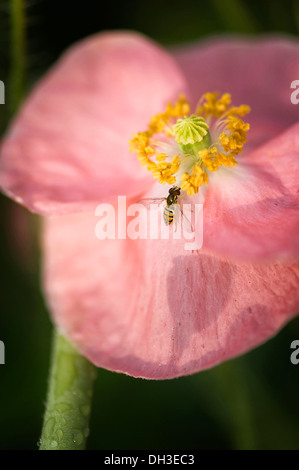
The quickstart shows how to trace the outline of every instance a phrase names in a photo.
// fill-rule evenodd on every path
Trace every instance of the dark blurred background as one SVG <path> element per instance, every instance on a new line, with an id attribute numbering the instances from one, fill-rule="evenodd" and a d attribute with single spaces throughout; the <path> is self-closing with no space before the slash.
<path id="1" fill-rule="evenodd" d="M 242 357 L 228 362 L 213 369 L 189 377 L 157 382 L 136 379 L 99 369 L 97 378 L 88 449 L 299 449 L 299 416 L 298 387 L 299 367 L 290 363 L 290 343 L 299 337 L 299 317 L 290 323 L 273 339 Z M 164 1 L 159 0 L 118 2 L 49 0 L 34 0 L 27 3 L 27 68 L 26 85 L 28 90 L 58 57 L 67 46 L 88 35 L 107 29 L 131 29 L 140 31 L 166 46 L 190 41 L 216 34 L 240 34 L 253 35 L 270 33 L 299 36 L 299 2 L 295 0 L 258 0 Z M 0 338 L 6 346 L 6 365 L 0 365 L 0 449 L 36 449 L 41 429 L 47 385 L 52 326 L 45 308 L 39 286 L 39 261 L 36 231 L 39 220 L 4 197 L 0 195 L 0 277 L 1 295 Z M 8 83 L 11 71 L 11 49 L 10 0 L 0 0 L 0 80 Z M 4 132 L 12 113 L 8 104 L 0 106 L 0 129 Z"/>

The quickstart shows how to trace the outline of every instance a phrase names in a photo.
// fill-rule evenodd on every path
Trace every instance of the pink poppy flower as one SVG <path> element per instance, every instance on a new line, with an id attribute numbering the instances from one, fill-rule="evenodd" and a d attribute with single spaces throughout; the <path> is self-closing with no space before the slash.
<path id="1" fill-rule="evenodd" d="M 298 185 L 299 128 L 298 109 L 290 101 L 290 84 L 299 74 L 299 44 L 293 41 L 272 38 L 257 40 L 216 39 L 168 52 L 137 33 L 115 32 L 94 36 L 72 47 L 37 86 L 14 121 L 2 145 L 0 183 L 4 192 L 34 212 L 45 215 L 43 237 L 44 274 L 43 279 L 46 298 L 55 323 L 83 354 L 98 366 L 138 377 L 164 379 L 193 373 L 245 352 L 271 337 L 298 311 Z M 159 185 L 129 152 L 128 142 L 133 133 L 145 130 L 150 117 L 163 111 L 168 101 L 175 102 L 181 93 L 185 93 L 194 109 L 201 95 L 214 90 L 231 94 L 234 104 L 249 104 L 252 110 L 248 120 L 251 127 L 247 145 L 233 169 L 213 172 L 204 192 L 204 240 L 202 250 L 186 252 L 181 240 L 98 240 L 95 235 L 95 208 L 100 202 L 116 204 L 118 195 L 124 195 L 134 203 L 146 194 L 155 194 Z"/>

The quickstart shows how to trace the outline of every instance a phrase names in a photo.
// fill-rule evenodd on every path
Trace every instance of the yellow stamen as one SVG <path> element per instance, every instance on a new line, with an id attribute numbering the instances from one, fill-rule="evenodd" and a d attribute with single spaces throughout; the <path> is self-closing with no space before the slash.
<path id="1" fill-rule="evenodd" d="M 222 166 L 232 167 L 237 164 L 235 156 L 242 152 L 247 139 L 247 133 L 250 125 L 239 118 L 251 111 L 248 105 L 231 106 L 231 95 L 226 93 L 221 96 L 218 92 L 204 94 L 198 104 L 196 114 L 189 116 L 190 106 L 185 97 L 181 95 L 175 104 L 168 103 L 165 111 L 152 117 L 146 131 L 134 134 L 130 142 L 130 148 L 132 152 L 136 152 L 140 164 L 152 172 L 153 178 L 158 179 L 160 184 L 180 184 L 181 189 L 189 195 L 197 193 L 201 185 L 208 183 L 208 172 L 215 172 Z M 181 177 L 181 185 L 176 178 L 182 164 L 188 169 Z M 171 150 L 171 155 L 167 154 L 168 145 Z"/>
<path id="2" fill-rule="evenodd" d="M 249 124 L 234 116 L 229 116 L 227 126 L 227 130 L 231 131 L 231 135 L 227 135 L 224 131 L 219 136 L 219 140 L 221 143 L 225 152 L 230 152 L 230 155 L 236 155 L 243 151 L 243 147 L 247 140 L 247 132 L 250 128 Z"/>
<path id="3" fill-rule="evenodd" d="M 226 93 L 220 98 L 218 99 L 220 93 L 216 92 L 214 93 L 207 93 L 203 95 L 198 104 L 196 111 L 197 114 L 202 115 L 217 117 L 221 117 L 228 108 L 231 102 L 231 98 L 230 94 Z"/>
<path id="4" fill-rule="evenodd" d="M 181 188 L 182 190 L 187 192 L 188 195 L 193 195 L 197 193 L 199 189 L 199 187 L 203 184 L 207 184 L 208 182 L 208 175 L 203 169 L 200 164 L 197 164 L 193 167 L 191 175 L 187 174 L 189 173 L 184 173 L 181 178 Z"/>
<path id="5" fill-rule="evenodd" d="M 231 103 L 231 95 L 228 93 L 223 94 L 219 99 L 219 91 L 214 93 L 207 93 L 203 95 L 199 101 L 196 111 L 197 114 L 205 116 L 211 118 L 221 118 L 229 116 L 233 116 L 238 115 L 243 117 L 246 114 L 250 112 L 250 108 L 248 105 L 234 106 L 228 107 Z"/>
<path id="6" fill-rule="evenodd" d="M 152 171 L 154 179 L 159 179 L 159 183 L 164 184 L 171 184 L 175 183 L 176 177 L 175 179 L 174 174 L 179 170 L 180 162 L 180 158 L 176 155 L 172 160 L 170 164 L 165 161 L 166 155 L 161 154 L 156 157 L 159 163 L 155 164 L 155 169 L 154 167 Z"/>

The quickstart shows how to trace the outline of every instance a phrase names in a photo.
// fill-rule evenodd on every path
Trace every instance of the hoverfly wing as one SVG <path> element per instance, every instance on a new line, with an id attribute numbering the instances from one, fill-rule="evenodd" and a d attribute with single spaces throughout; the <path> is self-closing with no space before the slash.
<path id="1" fill-rule="evenodd" d="M 183 208 L 182 205 L 178 203 L 177 203 L 173 205 L 174 209 L 174 219 L 176 230 L 178 226 L 178 224 L 181 224 L 181 226 L 184 232 L 190 233 L 194 233 L 194 229 L 191 220 L 192 213 L 192 209 L 185 207 L 186 205 L 185 203 Z"/>
<path id="2" fill-rule="evenodd" d="M 145 198 L 141 199 L 138 203 L 143 205 L 149 210 L 154 209 L 152 208 L 158 209 L 161 204 L 166 201 L 166 199 L 165 197 L 161 197 L 159 198 Z M 157 206 L 158 207 L 153 207 L 153 206 Z"/>

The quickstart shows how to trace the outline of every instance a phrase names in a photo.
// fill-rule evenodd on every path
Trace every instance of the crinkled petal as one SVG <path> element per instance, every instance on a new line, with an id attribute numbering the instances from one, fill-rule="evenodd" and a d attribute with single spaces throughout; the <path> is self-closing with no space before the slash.
<path id="1" fill-rule="evenodd" d="M 129 140 L 134 132 L 142 131 L 147 124 L 150 116 L 163 110 L 167 102 L 176 99 L 179 93 L 185 90 L 184 80 L 172 57 L 154 43 L 139 34 L 131 32 L 113 32 L 96 35 L 73 46 L 41 81 L 30 95 L 3 142 L 1 153 L 0 185 L 3 191 L 31 210 L 42 214 L 63 213 L 93 209 L 99 202 L 112 200 L 119 194 L 130 196 L 140 194 L 152 184 L 152 178 L 129 151 Z"/>
<path id="2" fill-rule="evenodd" d="M 266 265 L 233 262 L 210 255 L 201 250 L 193 252 L 185 251 L 183 241 L 159 240 L 97 240 L 94 232 L 97 218 L 90 213 L 47 218 L 44 233 L 44 282 L 46 295 L 50 309 L 59 328 L 78 348 L 82 353 L 98 366 L 138 377 L 157 379 L 164 379 L 194 373 L 245 352 L 274 335 L 298 310 L 299 300 L 298 282 L 299 264 L 274 263 Z"/>
<path id="3" fill-rule="evenodd" d="M 247 147 L 251 149 L 274 137 L 299 120 L 298 111 L 298 106 L 291 103 L 291 84 L 299 75 L 299 42 L 291 39 L 265 36 L 264 38 L 250 39 L 222 37 L 186 46 L 173 51 L 175 57 L 185 73 L 190 89 L 190 97 L 194 106 L 201 95 L 209 91 L 218 91 L 222 93 L 231 92 L 233 105 L 246 104 L 250 105 L 252 110 L 246 119 L 251 125 Z"/>
<path id="4" fill-rule="evenodd" d="M 213 173 L 206 198 L 204 209 L 204 247 L 216 253 L 242 258 L 261 260 L 267 258 L 298 258 L 299 252 L 299 189 L 298 185 L 299 177 L 299 124 L 296 124 L 278 137 L 253 151 L 240 157 L 238 165 L 232 169 L 223 170 Z"/>

